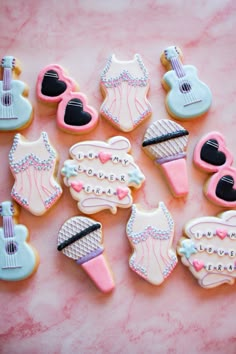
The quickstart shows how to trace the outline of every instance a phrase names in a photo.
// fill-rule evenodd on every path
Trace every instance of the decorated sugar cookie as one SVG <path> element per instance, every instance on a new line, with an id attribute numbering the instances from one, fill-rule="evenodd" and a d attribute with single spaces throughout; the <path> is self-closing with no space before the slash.
<path id="1" fill-rule="evenodd" d="M 171 215 L 163 202 L 160 202 L 158 208 L 148 211 L 141 209 L 139 205 L 133 204 L 132 208 L 132 212 L 127 224 L 127 235 L 133 249 L 129 262 L 131 269 L 147 281 L 155 285 L 159 285 L 170 275 L 177 263 L 177 257 L 172 245 L 174 233 L 174 222 Z"/>
<path id="2" fill-rule="evenodd" d="M 25 128 L 30 124 L 32 120 L 33 112 L 32 105 L 26 97 L 28 96 L 28 88 L 26 84 L 22 81 L 18 80 L 18 77 L 21 72 L 20 64 L 17 59 L 12 56 L 4 56 L 1 63 L 2 75 L 2 80 L 0 80 L 0 131 L 6 131 L 19 130 Z"/>
<path id="3" fill-rule="evenodd" d="M 179 47 L 171 46 L 166 48 L 161 56 L 161 61 L 168 71 L 163 77 L 162 82 L 163 86 L 167 92 L 166 105 L 167 110 L 171 116 L 177 119 L 184 120 L 192 119 L 201 116 L 209 110 L 212 100 L 212 95 L 210 90 L 206 84 L 199 80 L 197 73 L 197 69 L 191 65 L 182 65 L 182 53 Z"/>
<path id="4" fill-rule="evenodd" d="M 19 204 L 30 212 L 35 215 L 42 215 L 53 206 L 60 197 L 62 193 L 62 189 L 56 180 L 55 176 L 57 168 L 58 156 L 50 142 L 46 132 L 42 132 L 38 140 L 31 142 L 27 140 L 19 133 L 15 135 L 12 147 L 9 154 L 9 160 L 10 168 L 15 179 L 15 182 L 11 194 L 12 198 L 16 200 Z"/>
<path id="5" fill-rule="evenodd" d="M 233 284 L 236 276 L 236 211 L 231 210 L 223 213 L 216 217 L 207 216 L 194 219 L 188 222 L 185 228 L 186 237 L 181 238 L 178 248 L 178 252 L 184 265 L 186 265 L 202 287 L 209 288 L 215 287 L 224 283 Z"/>
<path id="6" fill-rule="evenodd" d="M 145 178 L 139 168 L 135 163 L 132 156 L 128 153 L 131 147 L 129 140 L 121 136 L 111 137 L 108 142 L 96 141 L 84 141 L 73 145 L 70 149 L 70 155 L 71 159 L 65 161 L 61 172 L 64 177 L 64 184 L 69 187 L 73 199 L 78 201 L 78 207 L 84 214 L 92 214 L 108 208 L 112 213 L 116 213 L 117 207 L 124 208 L 129 208 L 132 204 L 132 199 L 130 187 L 140 188 Z"/>
<path id="7" fill-rule="evenodd" d="M 43 69 L 38 75 L 37 86 L 37 95 L 40 100 L 50 104 L 55 103 L 59 103 L 57 110 L 57 123 L 59 128 L 67 133 L 78 134 L 88 133 L 97 126 L 98 118 L 98 114 L 94 108 L 88 105 L 87 97 L 82 93 L 78 92 L 78 86 L 73 79 L 67 76 L 63 68 L 56 64 L 51 64 Z"/>
<path id="8" fill-rule="evenodd" d="M 58 250 L 63 252 L 66 256 L 75 260 L 77 264 L 81 265 L 83 268 L 101 291 L 106 292 L 113 290 L 114 286 L 114 280 L 104 255 L 104 247 L 102 243 L 102 224 L 87 217 L 78 216 L 68 219 L 62 226 L 58 235 Z"/>
<path id="9" fill-rule="evenodd" d="M 177 123 L 167 119 L 162 119 L 151 124 L 146 131 L 144 137 L 142 145 L 145 151 L 150 157 L 155 159 L 155 163 L 159 165 L 167 180 L 174 195 L 178 197 L 185 196 L 188 192 L 188 179 L 186 163 L 186 151 L 188 139 L 188 131 L 178 124 Z"/>
<path id="10" fill-rule="evenodd" d="M 5 201 L 0 204 L 0 214 L 3 220 L 3 227 L 0 227 L 0 279 L 10 281 L 16 281 L 24 279 L 33 274 L 37 269 L 39 262 L 39 257 L 37 252 L 29 243 L 29 233 L 26 226 L 16 223 L 18 215 L 17 214 L 17 208 L 9 201 Z"/>
<path id="11" fill-rule="evenodd" d="M 101 75 L 101 89 L 104 96 L 104 101 L 100 109 L 100 113 L 117 128 L 122 131 L 127 132 L 131 131 L 138 125 L 151 115 L 152 111 L 151 106 L 147 98 L 150 81 L 148 72 L 139 54 L 135 54 L 133 59 L 126 61 L 118 60 L 114 54 L 109 57 L 109 58 Z"/>
<path id="12" fill-rule="evenodd" d="M 236 178 L 236 168 L 232 167 L 233 160 L 233 156 L 226 146 L 225 139 L 221 133 L 217 132 L 210 132 L 202 138 L 200 140 L 195 147 L 193 161 L 197 167 L 207 172 L 213 174 L 208 179 L 204 187 L 204 192 L 207 198 L 215 204 L 221 206 L 231 208 L 236 207 L 236 188 L 235 184 Z"/>

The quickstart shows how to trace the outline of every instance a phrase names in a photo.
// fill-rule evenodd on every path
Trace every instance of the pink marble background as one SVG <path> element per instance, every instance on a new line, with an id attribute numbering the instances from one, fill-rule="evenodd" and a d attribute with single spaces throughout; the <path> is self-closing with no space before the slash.
<path id="1" fill-rule="evenodd" d="M 60 155 L 60 169 L 68 154 L 68 147 L 82 139 L 58 130 L 55 120 L 55 109 L 36 102 L 35 89 L 37 75 L 42 68 L 51 63 L 57 63 L 68 69 L 70 75 L 79 83 L 81 91 L 87 94 L 90 104 L 99 109 L 102 99 L 99 89 L 99 75 L 104 66 L 106 58 L 114 52 L 118 58 L 126 60 L 132 58 L 134 53 L 140 53 L 151 75 L 151 86 L 149 98 L 153 108 L 153 117 L 133 132 L 125 134 L 131 141 L 133 154 L 146 176 L 146 182 L 143 188 L 134 192 L 134 201 L 140 203 L 145 208 L 155 208 L 161 199 L 166 203 L 176 222 L 174 247 L 181 236 L 184 223 L 193 217 L 218 214 L 222 209 L 208 202 L 201 191 L 206 175 L 196 170 L 192 163 L 193 149 L 200 136 L 212 130 L 223 131 L 230 151 L 236 151 L 235 134 L 236 86 L 235 82 L 236 42 L 236 4 L 234 0 L 189 1 L 158 0 L 129 1 L 89 0 L 84 1 L 70 0 L 8 1 L 2 0 L 0 16 L 0 56 L 12 54 L 21 60 L 23 69 L 21 77 L 30 87 L 30 99 L 34 106 L 35 116 L 32 125 L 22 133 L 31 140 L 38 138 L 40 131 L 46 130 Z M 105 295 L 99 292 L 80 267 L 55 250 L 58 230 L 67 218 L 80 214 L 67 189 L 63 187 L 64 193 L 59 203 L 43 217 L 32 216 L 25 210 L 21 211 L 20 222 L 28 226 L 32 243 L 40 253 L 41 261 L 38 271 L 32 278 L 18 283 L 0 282 L 0 354 L 79 353 L 208 353 L 236 353 L 236 336 L 235 321 L 236 305 L 235 286 L 223 286 L 210 290 L 202 289 L 185 266 L 180 262 L 170 277 L 159 287 L 152 286 L 129 269 L 128 260 L 131 251 L 125 232 L 125 226 L 131 210 L 119 210 L 115 216 L 106 211 L 96 214 L 94 218 L 103 222 L 106 254 L 114 274 L 116 289 L 111 295 Z M 188 171 L 190 179 L 190 192 L 185 199 L 173 198 L 159 170 L 140 148 L 144 132 L 151 121 L 169 117 L 164 106 L 165 92 L 161 85 L 161 79 L 165 71 L 159 60 L 162 49 L 175 43 L 182 48 L 186 63 L 195 65 L 198 69 L 200 78 L 211 87 L 213 95 L 213 106 L 206 117 L 184 125 L 190 132 L 188 155 Z M 0 184 L 0 201 L 9 199 L 13 178 L 8 167 L 8 153 L 15 133 L 0 133 L 0 155 L 1 163 Z M 97 129 L 83 138 L 89 139 L 105 139 L 120 133 L 102 118 Z"/>

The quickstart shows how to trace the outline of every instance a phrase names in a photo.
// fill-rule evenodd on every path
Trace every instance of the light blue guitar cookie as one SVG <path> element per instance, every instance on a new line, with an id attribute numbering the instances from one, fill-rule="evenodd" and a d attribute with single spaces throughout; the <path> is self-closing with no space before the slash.
<path id="1" fill-rule="evenodd" d="M 9 131 L 22 129 L 26 127 L 31 123 L 32 115 L 32 106 L 30 102 L 25 97 L 27 94 L 27 87 L 25 83 L 19 80 L 13 79 L 12 72 L 14 71 L 16 77 L 20 72 L 20 68 L 16 65 L 16 61 L 14 57 L 10 56 L 5 56 L 2 60 L 1 65 L 3 72 L 3 78 L 0 82 L 0 130 L 5 131 Z"/>
<path id="2" fill-rule="evenodd" d="M 15 225 L 13 222 L 13 214 L 14 212 L 12 203 L 9 201 L 5 201 L 0 204 L 0 214 L 3 218 L 3 227 L 0 228 L 0 279 L 10 281 L 16 281 L 24 279 L 30 276 L 37 269 L 39 261 L 38 255 L 35 249 L 31 247 L 28 243 L 28 229 L 23 225 Z"/>
<path id="3" fill-rule="evenodd" d="M 169 71 L 165 74 L 162 80 L 162 83 L 167 92 L 166 107 L 170 115 L 177 119 L 186 120 L 198 117 L 202 115 L 208 111 L 211 105 L 212 99 L 212 95 L 208 86 L 198 79 L 197 70 L 193 65 L 182 65 L 181 59 L 182 55 L 180 49 L 174 46 L 169 46 L 161 56 L 161 62 Z"/>

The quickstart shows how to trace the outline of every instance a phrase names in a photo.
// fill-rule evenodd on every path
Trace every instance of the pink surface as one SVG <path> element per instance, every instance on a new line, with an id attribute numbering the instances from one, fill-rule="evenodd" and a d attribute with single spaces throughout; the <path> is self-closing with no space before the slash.
<path id="1" fill-rule="evenodd" d="M 39 71 L 50 63 L 56 63 L 66 68 L 88 98 L 90 104 L 98 111 L 103 100 L 99 87 L 99 75 L 109 55 L 114 52 L 121 60 L 130 60 L 135 53 L 140 53 L 150 74 L 150 92 L 148 97 L 153 109 L 152 118 L 146 121 L 130 133 L 122 134 L 130 140 L 134 157 L 147 179 L 142 188 L 133 192 L 134 202 L 142 205 L 145 209 L 157 207 L 159 201 L 164 201 L 175 221 L 174 247 L 182 235 L 184 224 L 191 218 L 210 215 L 214 216 L 223 210 L 209 202 L 203 194 L 202 188 L 207 176 L 192 164 L 193 150 L 199 138 L 212 130 L 223 132 L 229 151 L 235 151 L 235 82 L 234 78 L 236 55 L 235 47 L 236 43 L 236 1 L 135 1 L 75 1 L 3 1 L 0 14 L 1 56 L 12 54 L 21 60 L 23 70 L 20 78 L 30 86 L 29 97 L 34 106 L 34 119 L 30 127 L 21 132 L 30 140 L 36 140 L 40 132 L 45 130 L 60 155 L 59 169 L 68 157 L 68 148 L 83 139 L 105 140 L 120 133 L 103 118 L 93 132 L 80 137 L 61 132 L 56 125 L 56 108 L 36 101 L 36 82 Z M 98 290 L 83 270 L 56 250 L 58 230 L 67 218 L 80 214 L 68 189 L 63 186 L 64 192 L 58 204 L 42 217 L 33 216 L 25 210 L 21 211 L 19 222 L 26 225 L 30 230 L 31 243 L 39 252 L 41 261 L 37 273 L 29 279 L 18 283 L 0 282 L 1 313 L 0 318 L 0 354 L 13 353 L 181 353 L 236 353 L 235 313 L 236 309 L 235 285 L 223 285 L 214 289 L 202 289 L 187 268 L 180 261 L 169 278 L 159 287 L 153 286 L 131 271 L 128 264 L 131 249 L 125 233 L 126 223 L 130 215 L 130 209 L 119 209 L 116 216 L 107 211 L 97 213 L 94 218 L 103 223 L 104 241 L 107 258 L 114 274 L 116 287 L 112 293 L 105 295 Z M 192 64 L 198 68 L 199 76 L 212 90 L 213 104 L 207 115 L 195 121 L 180 123 L 190 132 L 187 156 L 187 165 L 189 176 L 189 194 L 184 198 L 174 198 L 158 169 L 141 148 L 144 133 L 149 123 L 157 119 L 169 118 L 164 105 L 166 94 L 160 83 L 165 71 L 159 59 L 164 48 L 173 44 L 178 45 L 183 50 L 185 64 Z M 11 146 L 14 134 L 0 132 L 0 155 L 2 166 L 0 177 L 0 201 L 9 199 L 13 178 L 9 169 L 7 156 Z"/>

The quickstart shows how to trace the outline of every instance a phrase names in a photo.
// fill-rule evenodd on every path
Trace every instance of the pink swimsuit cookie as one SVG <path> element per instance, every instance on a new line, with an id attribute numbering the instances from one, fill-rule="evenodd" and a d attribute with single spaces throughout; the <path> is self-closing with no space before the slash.
<path id="1" fill-rule="evenodd" d="M 154 285 L 159 285 L 170 275 L 177 263 L 177 257 L 172 245 L 174 233 L 174 222 L 171 215 L 163 202 L 160 202 L 158 208 L 148 211 L 142 210 L 139 205 L 133 204 L 132 208 L 132 212 L 127 224 L 127 235 L 133 249 L 133 253 L 130 258 L 129 263 L 131 269 L 147 281 Z"/>
<path id="2" fill-rule="evenodd" d="M 50 142 L 46 132 L 42 132 L 38 140 L 32 142 L 28 141 L 19 133 L 15 135 L 12 147 L 9 154 L 9 160 L 10 168 L 15 179 L 15 182 L 11 194 L 12 198 L 16 200 L 19 204 L 33 214 L 38 216 L 43 214 L 53 206 L 60 197 L 62 193 L 62 188 L 57 182 L 55 176 L 57 168 L 58 156 Z"/>
<path id="3" fill-rule="evenodd" d="M 74 134 L 81 134 L 90 132 L 97 125 L 98 119 L 98 114 L 94 108 L 88 105 L 87 98 L 83 93 L 77 92 L 78 87 L 72 79 L 66 75 L 62 67 L 56 64 L 52 64 L 43 69 L 38 75 L 37 86 L 37 95 L 40 100 L 49 103 L 58 103 L 57 114 L 57 124 L 60 129 L 66 132 Z"/>
<path id="4" fill-rule="evenodd" d="M 236 188 L 235 184 L 236 178 L 236 169 L 232 166 L 233 160 L 233 156 L 226 146 L 225 140 L 222 134 L 218 132 L 211 132 L 199 140 L 196 146 L 194 152 L 193 160 L 196 166 L 205 171 L 213 174 L 207 181 L 204 187 L 204 192 L 207 198 L 215 204 L 223 207 L 232 208 L 236 207 Z"/>
<path id="5" fill-rule="evenodd" d="M 218 215 L 218 217 L 213 217 L 207 216 L 194 219 L 188 222 L 185 228 L 185 233 L 188 238 L 184 237 L 180 239 L 179 245 L 177 250 L 184 265 L 186 265 L 198 281 L 201 286 L 206 288 L 210 288 L 218 286 L 224 283 L 233 284 L 236 276 L 236 211 L 230 210 Z"/>
<path id="6" fill-rule="evenodd" d="M 111 137 L 108 142 L 96 141 L 84 141 L 73 145 L 70 149 L 71 160 L 66 160 L 61 172 L 64 177 L 64 184 L 69 187 L 73 199 L 78 201 L 78 207 L 84 214 L 92 214 L 108 208 L 112 213 L 116 213 L 117 207 L 124 208 L 129 208 L 132 204 L 132 199 L 130 187 L 140 188 L 145 178 L 139 168 L 135 163 L 132 156 L 128 153 L 131 147 L 129 140 L 121 136 Z"/>
<path id="7" fill-rule="evenodd" d="M 188 131 L 178 124 L 177 123 L 167 119 L 162 119 L 151 124 L 146 131 L 142 145 L 145 151 L 150 157 L 155 159 L 155 162 L 159 165 L 169 184 L 174 195 L 178 197 L 185 196 L 188 192 L 188 179 L 186 161 L 186 150 L 188 139 Z"/>
<path id="8" fill-rule="evenodd" d="M 101 91 L 105 98 L 100 110 L 101 115 L 113 124 L 117 128 L 122 131 L 127 132 L 131 131 L 138 125 L 150 116 L 152 112 L 151 106 L 147 98 L 150 82 L 148 72 L 139 54 L 135 54 L 133 59 L 128 61 L 122 61 L 117 59 L 113 53 L 109 58 L 101 75 Z"/>
<path id="9" fill-rule="evenodd" d="M 103 292 L 109 292 L 115 288 L 113 277 L 104 255 L 104 247 L 102 243 L 102 225 L 90 218 L 81 216 L 77 216 L 69 219 L 64 223 L 60 229 L 58 236 L 58 250 L 63 252 L 67 257 L 71 258 L 84 269 L 99 289 Z"/>

